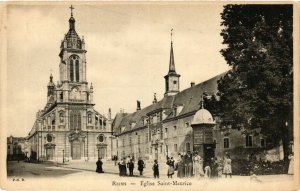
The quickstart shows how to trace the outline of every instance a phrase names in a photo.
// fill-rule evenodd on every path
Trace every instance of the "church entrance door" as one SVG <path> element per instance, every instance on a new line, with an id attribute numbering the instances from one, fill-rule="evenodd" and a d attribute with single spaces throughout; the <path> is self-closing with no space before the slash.
<path id="1" fill-rule="evenodd" d="M 81 153 L 80 142 L 78 140 L 74 140 L 72 143 L 72 157 L 73 161 L 75 159 L 80 159 L 81 157 Z"/>
<path id="2" fill-rule="evenodd" d="M 53 150 L 55 149 L 51 148 L 46 148 L 46 154 L 47 160 L 53 160 L 53 152 L 54 154 Z"/>

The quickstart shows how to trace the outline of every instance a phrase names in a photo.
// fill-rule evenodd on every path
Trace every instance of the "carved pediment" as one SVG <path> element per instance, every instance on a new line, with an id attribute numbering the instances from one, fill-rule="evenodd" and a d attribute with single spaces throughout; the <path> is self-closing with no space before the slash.
<path id="1" fill-rule="evenodd" d="M 69 139 L 69 141 L 79 140 L 80 141 L 85 139 L 86 136 L 87 135 L 80 131 L 75 132 L 77 131 L 74 131 L 70 133 L 68 137 Z"/>

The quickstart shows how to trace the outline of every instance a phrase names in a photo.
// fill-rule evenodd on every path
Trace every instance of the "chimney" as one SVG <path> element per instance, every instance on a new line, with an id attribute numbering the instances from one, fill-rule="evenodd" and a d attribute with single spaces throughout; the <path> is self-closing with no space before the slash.
<path id="1" fill-rule="evenodd" d="M 141 104 L 139 100 L 137 100 L 137 106 L 136 110 L 138 111 L 141 110 Z"/>
<path id="2" fill-rule="evenodd" d="M 191 81 L 193 82 L 190 83 L 192 88 L 193 87 L 195 86 L 195 82 Z"/>

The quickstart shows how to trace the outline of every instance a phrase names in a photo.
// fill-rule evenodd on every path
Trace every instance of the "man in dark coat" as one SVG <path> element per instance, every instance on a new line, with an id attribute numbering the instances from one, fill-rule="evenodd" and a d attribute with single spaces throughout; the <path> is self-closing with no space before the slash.
<path id="1" fill-rule="evenodd" d="M 159 178 L 159 168 L 158 161 L 156 160 L 154 160 L 154 163 L 152 168 L 154 173 L 154 178 Z"/>
<path id="2" fill-rule="evenodd" d="M 129 172 L 129 176 L 133 176 L 134 163 L 132 159 L 131 159 L 129 163 L 128 164 Z"/>
<path id="3" fill-rule="evenodd" d="M 192 177 L 193 167 L 193 157 L 190 151 L 187 151 L 187 153 L 184 158 L 184 161 L 186 169 L 186 177 Z"/>
<path id="4" fill-rule="evenodd" d="M 138 164 L 138 169 L 140 173 L 140 176 L 144 175 L 143 174 L 143 170 L 145 166 L 145 165 L 144 161 L 140 158 L 139 157 Z"/>
<path id="5" fill-rule="evenodd" d="M 97 169 L 96 167 L 96 172 L 99 173 L 104 173 L 103 168 L 102 170 L 103 161 L 102 163 L 101 159 L 100 157 L 96 163 Z"/>

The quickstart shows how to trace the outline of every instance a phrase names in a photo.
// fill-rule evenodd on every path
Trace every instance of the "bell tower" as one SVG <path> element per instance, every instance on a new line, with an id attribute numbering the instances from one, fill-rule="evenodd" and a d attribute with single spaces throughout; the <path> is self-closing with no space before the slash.
<path id="1" fill-rule="evenodd" d="M 75 19 L 73 16 L 73 11 L 74 7 L 72 5 L 70 6 L 71 14 L 69 21 L 69 28 L 68 32 L 64 36 L 63 40 L 61 41 L 59 57 L 60 57 L 60 62 L 59 66 L 60 74 L 60 81 L 58 85 L 57 97 L 59 97 L 61 102 L 68 102 L 72 104 L 78 103 L 82 103 L 93 104 L 93 89 L 92 84 L 89 88 L 86 79 L 86 54 L 84 37 L 80 38 L 76 31 L 75 24 Z"/>
<path id="2" fill-rule="evenodd" d="M 61 43 L 60 52 L 59 57 L 60 55 L 60 80 L 62 83 L 65 82 L 86 83 L 86 59 L 85 55 L 87 51 L 85 50 L 85 46 L 84 37 L 80 38 L 77 33 L 75 29 L 75 20 L 73 16 L 73 6 L 70 7 L 71 11 L 71 16 L 69 20 L 69 30 L 67 34 L 65 34 L 64 38 Z"/>
<path id="3" fill-rule="evenodd" d="M 165 77 L 164 75 L 165 81 L 165 92 L 164 96 L 168 96 L 177 94 L 179 91 L 179 81 L 180 75 L 176 73 L 175 66 L 174 56 L 173 49 L 173 40 L 172 42 L 173 29 L 171 29 L 171 47 L 170 54 L 169 69 L 168 73 Z"/>

